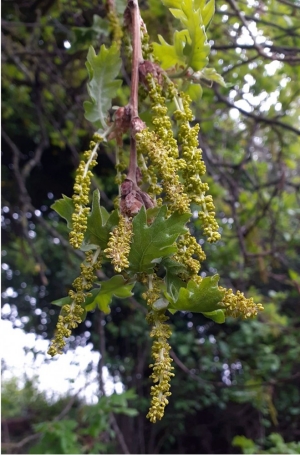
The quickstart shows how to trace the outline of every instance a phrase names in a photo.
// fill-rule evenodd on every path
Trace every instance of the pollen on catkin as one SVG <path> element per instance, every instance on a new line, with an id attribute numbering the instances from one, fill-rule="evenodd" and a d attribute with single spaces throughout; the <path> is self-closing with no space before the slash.
<path id="1" fill-rule="evenodd" d="M 94 136 L 95 141 L 90 141 L 90 149 L 83 153 L 83 157 L 76 172 L 75 183 L 73 189 L 74 189 L 74 193 L 72 197 L 75 209 L 72 215 L 72 230 L 69 235 L 69 241 L 73 248 L 78 249 L 82 244 L 87 226 L 87 219 L 90 208 L 88 207 L 89 201 L 89 196 L 92 174 L 91 170 L 97 163 L 96 159 L 97 157 L 97 151 L 99 144 L 102 139 L 98 134 Z"/>
<path id="2" fill-rule="evenodd" d="M 247 299 L 241 291 L 237 291 L 235 295 L 231 289 L 226 289 L 222 287 L 219 287 L 220 290 L 225 292 L 222 302 L 224 307 L 226 316 L 230 316 L 236 318 L 240 318 L 244 319 L 256 317 L 259 311 L 263 311 L 264 307 L 261 303 L 256 304 L 252 298 Z"/>
<path id="3" fill-rule="evenodd" d="M 156 311 L 154 310 L 149 313 L 147 317 L 148 322 L 153 325 L 150 336 L 157 339 L 153 342 L 151 354 L 155 362 L 149 366 L 154 370 L 150 376 L 154 383 L 154 384 L 151 388 L 151 402 L 147 418 L 153 423 L 162 419 L 166 405 L 169 403 L 168 398 L 171 394 L 170 389 L 171 385 L 170 384 L 171 378 L 174 376 L 172 362 L 169 352 L 171 348 L 168 342 L 168 340 L 171 335 L 171 328 L 165 322 L 168 318 L 163 311 Z"/>
<path id="4" fill-rule="evenodd" d="M 108 247 L 103 251 L 109 259 L 110 258 L 116 272 L 120 272 L 125 269 L 129 267 L 129 263 L 128 258 L 130 251 L 130 245 L 132 237 L 132 221 L 128 218 L 120 215 L 118 226 L 110 233 L 110 238 L 108 243 Z"/>
<path id="5" fill-rule="evenodd" d="M 172 360 L 169 354 L 171 348 L 168 342 L 172 332 L 170 326 L 165 323 L 168 319 L 163 310 L 156 311 L 153 305 L 161 296 L 161 286 L 164 281 L 155 274 L 148 277 L 148 290 L 141 296 L 146 300 L 147 304 L 150 308 L 146 318 L 148 322 L 153 327 L 149 335 L 155 339 L 152 346 L 151 355 L 155 362 L 149 366 L 153 370 L 150 376 L 154 383 L 151 389 L 151 396 L 152 396 L 150 408 L 147 417 L 153 423 L 162 418 L 164 414 L 164 410 L 168 402 L 167 397 L 171 396 L 170 387 L 171 377 L 175 375 L 172 372 L 173 368 L 171 364 Z"/>
<path id="6" fill-rule="evenodd" d="M 107 18 L 109 22 L 112 29 L 113 35 L 113 40 L 117 45 L 119 49 L 120 47 L 122 42 L 123 32 L 120 22 L 116 13 L 114 9 L 112 9 L 107 13 Z"/>
<path id="7" fill-rule="evenodd" d="M 206 194 L 209 189 L 208 184 L 202 181 L 202 177 L 206 172 L 206 167 L 202 157 L 202 151 L 199 147 L 198 136 L 200 128 L 198 124 L 192 127 L 189 122 L 194 118 L 190 107 L 191 99 L 181 91 L 180 96 L 177 102 L 178 108 L 174 113 L 174 117 L 177 121 L 179 125 L 178 140 L 181 147 L 181 155 L 186 164 L 182 173 L 185 190 L 191 201 L 202 208 L 198 213 L 199 219 L 202 221 L 204 234 L 206 235 L 209 242 L 214 242 L 220 239 L 220 235 L 218 231 L 219 227 L 215 217 L 215 209 L 212 196 Z"/>
<path id="8" fill-rule="evenodd" d="M 189 205 L 190 207 L 189 199 L 183 191 L 183 186 L 177 173 L 178 169 L 178 165 L 173 157 L 169 155 L 169 150 L 163 143 L 156 133 L 146 128 L 146 129 L 136 135 L 137 145 L 137 149 L 148 156 L 151 162 L 155 167 L 157 173 L 161 179 L 161 185 L 164 192 L 164 200 L 168 203 L 168 207 L 171 213 L 177 211 L 181 213 L 189 212 Z"/>
<path id="9" fill-rule="evenodd" d="M 73 288 L 75 289 L 69 291 L 69 295 L 71 303 L 63 306 L 59 316 L 55 334 L 48 352 L 49 355 L 54 356 L 61 353 L 66 343 L 65 339 L 71 336 L 72 329 L 76 328 L 82 321 L 84 310 L 83 306 L 86 298 L 91 294 L 88 292 L 92 287 L 97 278 L 95 271 L 101 267 L 101 260 L 99 259 L 100 249 L 95 250 L 97 251 L 90 251 L 86 252 L 86 258 L 85 262 L 81 264 L 81 275 L 75 279 L 73 283 Z"/>
<path id="10" fill-rule="evenodd" d="M 189 277 L 192 279 L 197 276 L 199 271 L 201 267 L 201 263 L 207 258 L 201 246 L 197 241 L 195 237 L 190 234 L 190 232 L 188 232 L 180 237 L 177 243 L 177 251 L 174 256 L 174 260 L 184 265 L 187 269 L 189 273 Z"/>

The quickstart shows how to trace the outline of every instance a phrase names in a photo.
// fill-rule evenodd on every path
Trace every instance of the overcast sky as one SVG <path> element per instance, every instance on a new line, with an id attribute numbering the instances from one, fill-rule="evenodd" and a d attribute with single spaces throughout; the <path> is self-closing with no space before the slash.
<path id="1" fill-rule="evenodd" d="M 97 402 L 98 389 L 97 370 L 97 366 L 99 358 L 99 353 L 92 351 L 92 345 L 89 344 L 85 347 L 77 347 L 76 351 L 69 351 L 65 354 L 56 357 L 52 359 L 45 354 L 49 345 L 49 341 L 41 339 L 37 339 L 33 333 L 27 334 L 21 329 L 13 328 L 12 323 L 7 320 L 1 320 L 1 356 L 5 363 L 5 367 L 2 373 L 2 380 L 8 379 L 15 376 L 20 379 L 20 386 L 24 381 L 24 373 L 30 378 L 36 375 L 38 376 L 39 385 L 39 389 L 46 391 L 49 397 L 54 394 L 61 395 L 71 391 L 73 394 L 82 389 L 80 396 L 85 398 L 89 403 Z M 123 390 L 121 382 L 114 387 L 113 381 L 109 380 L 107 369 L 104 369 L 104 380 L 106 380 L 106 393 L 109 394 L 113 393 L 114 389 L 119 393 Z M 36 351 L 41 351 L 34 360 L 33 352 L 24 352 L 24 347 L 32 348 Z M 92 367 L 90 372 L 86 374 L 86 368 L 92 362 Z"/>

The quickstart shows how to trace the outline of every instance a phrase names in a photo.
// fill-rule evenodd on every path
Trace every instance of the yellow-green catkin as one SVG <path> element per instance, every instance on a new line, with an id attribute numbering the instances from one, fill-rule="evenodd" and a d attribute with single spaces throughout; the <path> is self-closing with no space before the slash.
<path id="1" fill-rule="evenodd" d="M 149 313 L 147 317 L 148 322 L 153 325 L 150 336 L 156 339 L 153 343 L 151 354 L 155 362 L 149 366 L 153 369 L 153 371 L 150 377 L 153 380 L 154 384 L 151 388 L 151 403 L 147 417 L 153 423 L 162 418 L 164 414 L 165 407 L 169 403 L 168 398 L 171 394 L 170 389 L 171 385 L 170 384 L 171 378 L 175 375 L 171 372 L 174 368 L 172 365 L 172 360 L 169 354 L 171 348 L 168 342 L 172 332 L 170 326 L 164 323 L 168 320 L 168 318 L 163 311 L 156 311 L 154 310 Z"/>
<path id="2" fill-rule="evenodd" d="M 174 256 L 174 260 L 184 265 L 187 269 L 190 279 L 194 279 L 198 274 L 201 267 L 201 263 L 207 258 L 201 246 L 197 241 L 195 237 L 190 234 L 190 232 L 188 232 L 180 237 L 177 243 L 177 251 Z"/>
<path id="3" fill-rule="evenodd" d="M 186 164 L 183 170 L 183 178 L 185 190 L 191 201 L 201 207 L 198 215 L 203 225 L 203 230 L 209 242 L 214 242 L 220 239 L 220 235 L 218 231 L 219 227 L 215 217 L 215 209 L 212 196 L 206 194 L 209 189 L 208 183 L 203 182 L 201 177 L 206 173 L 206 167 L 202 157 L 202 151 L 199 147 L 198 136 L 200 128 L 197 124 L 191 128 L 190 123 L 193 119 L 193 115 L 190 106 L 191 100 L 188 95 L 181 92 L 177 102 L 178 109 L 174 112 L 174 117 L 179 124 L 178 140 L 181 145 L 181 151 L 182 157 Z"/>
<path id="4" fill-rule="evenodd" d="M 99 135 L 95 135 L 93 139 L 90 143 L 90 149 L 84 152 L 83 157 L 76 172 L 74 188 L 74 193 L 72 197 L 75 209 L 72 215 L 72 230 L 69 235 L 69 240 L 74 249 L 79 249 L 83 241 L 85 232 L 87 227 L 87 218 L 90 210 L 89 203 L 89 197 L 91 182 L 93 175 L 91 171 L 94 166 L 96 166 L 97 151 L 99 144 L 102 139 Z"/>
<path id="5" fill-rule="evenodd" d="M 103 251 L 109 259 L 110 258 L 116 272 L 120 272 L 125 269 L 129 267 L 129 263 L 128 258 L 130 251 L 130 245 L 132 237 L 132 220 L 124 216 L 120 215 L 118 226 L 110 233 L 110 237 L 107 248 Z"/>
<path id="6" fill-rule="evenodd" d="M 113 37 L 113 42 L 117 44 L 118 48 L 120 48 L 122 43 L 123 31 L 118 17 L 114 8 L 111 8 L 107 15 L 107 18 L 109 22 L 112 29 Z"/>
<path id="7" fill-rule="evenodd" d="M 151 403 L 147 417 L 153 423 L 159 420 L 163 417 L 165 408 L 168 403 L 168 398 L 171 394 L 170 389 L 170 382 L 173 375 L 172 359 L 169 354 L 171 348 L 168 342 L 172 332 L 170 326 L 165 323 L 168 319 L 163 310 L 156 311 L 152 305 L 160 298 L 161 294 L 160 284 L 162 280 L 155 275 L 149 276 L 149 288 L 143 295 L 147 302 L 150 308 L 147 318 L 148 323 L 152 325 L 152 329 L 150 333 L 151 337 L 156 338 L 152 346 L 151 355 L 155 362 L 149 366 L 153 370 L 150 376 L 154 383 L 151 389 Z"/>
<path id="8" fill-rule="evenodd" d="M 69 296 L 71 300 L 71 303 L 63 306 L 59 317 L 54 338 L 48 351 L 49 355 L 54 356 L 61 353 L 66 343 L 65 339 L 71 336 L 72 329 L 76 328 L 82 321 L 84 310 L 83 306 L 86 298 L 91 295 L 88 291 L 93 287 L 93 284 L 97 278 L 95 271 L 101 267 L 101 260 L 99 259 L 100 249 L 95 250 L 97 251 L 90 251 L 86 252 L 86 260 L 81 265 L 81 275 L 75 279 L 73 283 L 73 290 L 69 290 Z"/>
<path id="9" fill-rule="evenodd" d="M 164 198 L 168 204 L 168 208 L 171 213 L 177 211 L 181 213 L 189 212 L 190 208 L 190 202 L 188 197 L 184 192 L 184 187 L 180 180 L 178 172 L 185 167 L 185 161 L 178 158 L 179 153 L 176 139 L 174 138 L 173 133 L 171 119 L 167 114 L 168 110 L 165 104 L 165 99 L 162 95 L 162 90 L 159 84 L 157 84 L 151 75 L 147 75 L 147 80 L 151 88 L 149 92 L 152 114 L 152 122 L 154 126 L 154 131 L 151 131 L 147 128 L 140 133 L 136 135 L 138 152 L 148 156 L 151 164 L 147 168 L 153 173 L 157 172 L 161 179 L 161 183 L 164 194 Z M 155 168 L 152 170 L 151 165 Z"/>
<path id="10" fill-rule="evenodd" d="M 150 39 L 149 35 L 146 30 L 142 27 L 141 28 L 141 33 L 142 55 L 144 60 L 149 60 L 151 61 L 153 57 L 153 45 L 150 41 Z"/>
<path id="11" fill-rule="evenodd" d="M 240 318 L 244 319 L 256 317 L 259 312 L 264 310 L 263 304 L 258 303 L 257 305 L 252 298 L 247 299 L 241 291 L 237 291 L 235 295 L 231 289 L 227 289 L 219 287 L 220 290 L 225 292 L 222 302 L 225 310 L 226 316 L 230 316 L 236 318 Z"/>

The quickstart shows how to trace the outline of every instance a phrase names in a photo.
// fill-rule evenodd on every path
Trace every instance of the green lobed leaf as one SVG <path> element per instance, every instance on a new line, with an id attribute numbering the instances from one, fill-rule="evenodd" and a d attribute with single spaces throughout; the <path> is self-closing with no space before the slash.
<path id="1" fill-rule="evenodd" d="M 133 236 L 129 258 L 130 265 L 128 271 L 132 273 L 152 273 L 155 264 L 160 262 L 162 258 L 174 254 L 177 250 L 175 242 L 178 236 L 185 233 L 187 230 L 184 226 L 192 214 L 186 213 L 181 214 L 177 213 L 172 214 L 169 218 L 166 218 L 167 206 L 163 205 L 158 212 L 152 223 L 148 226 L 146 212 L 143 206 L 139 213 L 133 218 Z"/>
<path id="2" fill-rule="evenodd" d="M 217 72 L 214 68 L 204 68 L 201 72 L 201 78 L 203 78 L 209 81 L 213 81 L 218 83 L 219 84 L 224 87 L 227 87 L 231 85 L 229 84 L 227 84 L 222 76 L 219 74 Z"/>
<path id="3" fill-rule="evenodd" d="M 75 209 L 73 200 L 70 198 L 64 195 L 63 195 L 62 199 L 56 200 L 51 206 L 51 208 L 55 211 L 63 218 L 67 221 L 67 227 L 72 230 L 72 215 Z"/>
<path id="4" fill-rule="evenodd" d="M 67 297 L 61 298 L 51 302 L 51 304 L 61 307 L 68 304 L 71 304 L 72 302 L 71 298 L 68 295 Z"/>
<path id="5" fill-rule="evenodd" d="M 186 93 L 187 94 L 189 95 L 192 100 L 193 101 L 197 102 L 198 101 L 202 98 L 202 94 L 203 92 L 202 88 L 200 84 L 196 84 L 190 83 L 187 88 Z"/>
<path id="6" fill-rule="evenodd" d="M 225 314 L 223 310 L 219 309 L 211 312 L 204 312 L 203 315 L 208 318 L 213 320 L 215 322 L 220 324 L 225 322 Z"/>
<path id="7" fill-rule="evenodd" d="M 109 234 L 118 223 L 119 217 L 117 211 L 113 211 L 110 215 L 105 208 L 100 205 L 100 194 L 99 190 L 94 190 L 92 198 L 92 208 L 87 221 L 87 228 L 84 240 L 85 244 L 94 244 L 99 246 L 103 249 L 105 249 L 107 245 L 109 238 Z"/>
<path id="8" fill-rule="evenodd" d="M 205 5 L 204 7 L 200 6 L 202 17 L 203 23 L 205 27 L 209 27 L 208 26 L 212 19 L 214 15 L 215 11 L 215 0 L 209 0 Z M 195 3 L 196 5 L 196 0 Z"/>
<path id="9" fill-rule="evenodd" d="M 210 52 L 210 46 L 207 41 L 207 37 L 205 31 L 200 10 L 196 11 L 193 11 L 188 18 L 187 23 L 187 28 L 190 38 L 185 47 L 184 52 L 187 57 L 187 66 L 192 68 L 194 71 L 198 71 L 202 69 L 207 65 L 208 61 L 208 56 Z"/>
<path id="10" fill-rule="evenodd" d="M 207 41 L 205 27 L 210 21 L 214 13 L 214 0 L 210 0 L 207 4 L 194 0 L 184 0 L 181 2 L 173 0 L 163 0 L 164 4 L 169 7 L 173 16 L 180 20 L 185 30 L 174 32 L 173 45 L 169 45 L 160 35 L 159 38 L 160 44 L 154 42 L 154 54 L 160 61 L 163 68 L 167 69 L 173 66 L 185 67 L 189 67 L 196 71 L 203 69 L 208 64 L 208 56 L 210 52 L 210 46 Z"/>
<path id="11" fill-rule="evenodd" d="M 173 16 L 181 20 L 186 16 L 187 16 L 189 11 L 193 9 L 196 11 L 200 10 L 203 24 L 206 28 L 210 22 L 214 14 L 215 10 L 215 0 L 209 0 L 207 3 L 206 0 L 162 0 L 162 2 L 165 6 L 169 8 Z"/>
<path id="12" fill-rule="evenodd" d="M 61 298 L 51 302 L 54 305 L 61 307 L 68 304 L 70 305 L 72 303 L 72 299 L 68 296 L 67 297 Z M 94 300 L 96 296 L 99 291 L 99 288 L 88 291 L 92 294 L 86 298 L 85 303 L 84 302 L 85 307 L 91 304 Z"/>
<path id="13" fill-rule="evenodd" d="M 186 66 L 186 57 L 183 52 L 185 43 L 185 39 L 183 39 L 186 35 L 185 30 L 184 33 L 176 31 L 174 34 L 174 45 L 169 45 L 160 34 L 158 37 L 161 44 L 153 43 L 154 52 L 156 57 L 160 60 L 162 68 L 167 69 L 172 67 L 176 65 L 182 66 Z"/>
<path id="14" fill-rule="evenodd" d="M 123 81 L 115 79 L 119 73 L 121 66 L 121 61 L 117 45 L 115 43 L 108 49 L 102 44 L 98 56 L 95 52 L 94 48 L 90 46 L 87 57 L 86 65 L 89 73 L 89 81 L 87 86 L 91 101 L 84 101 L 85 115 L 86 119 L 93 123 L 98 128 L 106 128 L 106 119 L 109 108 L 110 109 L 112 100 L 116 95 L 118 89 L 121 85 Z"/>
<path id="15" fill-rule="evenodd" d="M 111 304 L 113 296 L 120 298 L 126 298 L 132 296 L 132 289 L 136 283 L 134 282 L 128 283 L 122 275 L 116 275 L 106 281 L 101 282 L 97 283 L 102 287 L 99 289 L 93 289 L 92 292 L 93 299 L 91 296 L 88 301 L 87 298 L 85 306 L 86 311 L 91 311 L 97 306 L 102 311 L 106 314 L 110 313 L 109 305 Z"/>
<path id="16" fill-rule="evenodd" d="M 186 268 L 181 264 L 175 261 L 171 258 L 167 257 L 162 260 L 161 264 L 165 269 L 166 273 L 165 282 L 166 280 L 167 291 L 173 300 L 177 300 L 178 294 L 181 287 L 185 287 L 186 283 L 181 279 L 179 275 L 185 275 L 187 272 Z"/>
<path id="17" fill-rule="evenodd" d="M 105 208 L 100 205 L 100 194 L 99 190 L 94 190 L 92 197 L 92 208 L 87 220 L 87 229 L 85 235 L 84 242 L 81 248 L 82 251 L 87 251 L 96 247 L 99 246 L 103 249 L 106 248 L 109 238 L 109 234 L 118 223 L 119 217 L 118 212 L 115 210 L 109 214 Z M 62 217 L 66 219 L 68 228 L 72 230 L 72 215 L 74 211 L 74 203 L 72 199 L 64 195 L 63 198 L 56 201 L 51 207 L 54 210 Z"/>
<path id="18" fill-rule="evenodd" d="M 224 293 L 219 290 L 218 286 L 219 276 L 217 275 L 213 275 L 215 276 L 203 278 L 200 284 L 197 283 L 192 280 L 189 281 L 186 288 L 180 288 L 177 300 L 170 302 L 169 309 L 177 311 L 186 311 L 200 313 L 210 313 L 223 308 L 221 304 Z"/>

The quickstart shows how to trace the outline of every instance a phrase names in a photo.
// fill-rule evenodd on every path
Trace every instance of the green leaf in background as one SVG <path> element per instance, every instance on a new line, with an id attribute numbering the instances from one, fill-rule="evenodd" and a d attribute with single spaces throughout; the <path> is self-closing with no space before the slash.
<path id="1" fill-rule="evenodd" d="M 73 453 L 78 453 L 80 446 L 78 439 L 78 435 L 76 431 L 77 424 L 76 420 L 64 419 L 60 421 L 45 422 L 34 426 L 36 432 L 41 433 L 41 436 L 38 443 L 30 449 L 29 453 L 33 454 L 46 453 L 51 454 L 60 453 L 64 454 Z"/>
<path id="2" fill-rule="evenodd" d="M 121 60 L 117 46 L 115 43 L 108 49 L 103 45 L 101 46 L 99 54 L 97 55 L 93 47 L 89 48 L 86 65 L 89 73 L 89 81 L 87 85 L 91 101 L 84 101 L 85 115 L 86 119 L 93 123 L 98 128 L 106 128 L 106 119 L 109 108 L 110 109 L 112 100 L 116 95 L 118 88 L 122 85 L 122 80 L 115 80 L 121 68 Z"/>
<path id="3" fill-rule="evenodd" d="M 71 304 L 72 302 L 71 298 L 68 295 L 67 297 L 61 298 L 51 302 L 51 304 L 61 307 L 68 304 Z"/>
<path id="4" fill-rule="evenodd" d="M 187 88 L 186 93 L 190 96 L 191 100 L 196 102 L 200 100 L 202 96 L 203 91 L 201 86 L 200 84 L 196 84 L 190 83 Z"/>
<path id="5" fill-rule="evenodd" d="M 61 298 L 51 302 L 54 305 L 61 307 L 68 304 L 70 305 L 72 303 L 72 299 L 68 296 L 67 297 Z M 90 291 L 88 292 L 92 295 L 87 297 L 84 304 L 85 308 L 91 304 L 92 304 L 95 298 L 99 291 L 99 288 L 97 288 Z"/>
<path id="6" fill-rule="evenodd" d="M 215 275 L 212 277 L 207 277 L 202 280 L 200 284 L 197 283 L 192 280 L 189 281 L 186 288 L 180 288 L 177 300 L 170 303 L 169 309 L 177 311 L 186 311 L 198 313 L 210 313 L 222 308 L 220 304 L 222 300 L 224 293 L 219 290 L 218 287 L 219 275 Z"/>
<path id="7" fill-rule="evenodd" d="M 181 264 L 175 261 L 168 257 L 162 260 L 161 265 L 165 268 L 166 272 L 166 279 L 167 291 L 170 295 L 173 300 L 177 300 L 178 294 L 181 287 L 185 287 L 184 281 L 180 278 L 180 274 L 184 275 L 187 272 L 185 267 Z"/>
<path id="8" fill-rule="evenodd" d="M 154 220 L 148 227 L 147 220 L 147 215 L 143 206 L 139 213 L 133 218 L 133 235 L 129 259 L 130 266 L 128 270 L 132 273 L 151 273 L 156 263 L 160 262 L 163 257 L 167 257 L 176 252 L 177 248 L 174 243 L 179 235 L 184 234 L 187 230 L 184 226 L 192 214 L 186 213 L 182 214 L 174 213 L 168 218 L 166 218 L 167 207 L 163 204 Z"/>
<path id="9" fill-rule="evenodd" d="M 55 201 L 51 206 L 51 208 L 55 211 L 63 218 L 67 221 L 67 227 L 72 230 L 72 215 L 75 209 L 73 200 L 70 198 L 62 194 L 63 198 Z"/>
<path id="10" fill-rule="evenodd" d="M 257 453 L 259 448 L 258 447 L 252 440 L 245 437 L 246 436 L 240 436 L 238 435 L 233 438 L 232 444 L 234 447 L 238 447 L 241 448 L 244 454 L 250 454 Z"/>
<path id="11" fill-rule="evenodd" d="M 109 314 L 111 310 L 110 311 L 109 305 L 111 304 L 113 296 L 120 298 L 126 298 L 132 296 L 132 289 L 136 282 L 130 283 L 127 282 L 122 275 L 116 275 L 109 279 L 109 280 L 97 283 L 101 285 L 101 289 L 95 289 L 92 291 L 93 297 L 86 300 L 87 305 L 85 307 L 86 311 L 90 311 L 94 309 L 98 304 L 98 308 L 106 314 Z"/>
<path id="12" fill-rule="evenodd" d="M 109 234 L 112 230 L 117 224 L 119 219 L 117 211 L 113 211 L 110 215 L 105 208 L 100 205 L 100 194 L 99 190 L 94 190 L 92 198 L 92 208 L 91 212 L 88 217 L 87 224 L 87 228 L 84 241 L 87 244 L 92 244 L 99 245 L 102 249 L 106 248 L 109 238 Z"/>
<path id="13" fill-rule="evenodd" d="M 227 84 L 221 75 L 217 73 L 217 71 L 213 68 L 204 68 L 201 72 L 201 78 L 205 79 L 209 81 L 213 81 L 224 87 L 227 87 L 231 85 L 229 84 Z"/>
<path id="14" fill-rule="evenodd" d="M 89 27 L 78 27 L 76 26 L 72 28 L 72 47 L 68 50 L 71 55 L 80 49 L 88 48 L 92 41 L 101 38 L 101 35 L 106 38 L 109 34 L 109 22 L 103 18 L 94 13 L 93 18 L 93 24 Z"/>
<path id="15" fill-rule="evenodd" d="M 109 214 L 105 208 L 100 205 L 100 194 L 99 190 L 94 190 L 92 198 L 92 208 L 87 220 L 87 229 L 85 234 L 84 243 L 82 247 L 82 251 L 87 251 L 90 249 L 95 249 L 96 246 L 100 246 L 102 249 L 106 248 L 109 238 L 109 234 L 118 223 L 119 216 L 115 210 Z M 72 215 L 74 211 L 74 203 L 72 199 L 64 195 L 63 198 L 56 201 L 51 207 L 54 210 L 63 218 L 67 221 L 67 225 L 69 229 L 72 229 Z"/>
<path id="16" fill-rule="evenodd" d="M 132 296 L 132 289 L 136 283 L 129 283 L 124 279 L 122 275 L 117 275 L 108 280 L 96 283 L 100 285 L 100 288 L 95 288 L 88 292 L 92 295 L 87 297 L 84 303 L 84 308 L 86 312 L 91 311 L 95 309 L 97 305 L 100 310 L 109 315 L 110 311 L 109 306 L 111 303 L 113 296 L 120 298 L 126 298 Z M 68 296 L 52 302 L 52 304 L 61 307 L 67 304 L 71 304 L 72 302 L 71 298 Z"/>

